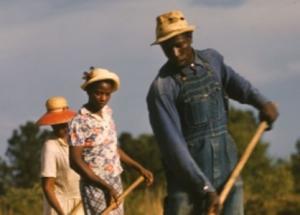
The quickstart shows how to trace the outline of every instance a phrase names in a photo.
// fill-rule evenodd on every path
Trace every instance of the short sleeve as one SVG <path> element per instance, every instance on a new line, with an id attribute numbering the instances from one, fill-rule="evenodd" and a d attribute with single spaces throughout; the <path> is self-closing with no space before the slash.
<path id="1" fill-rule="evenodd" d="M 86 143 L 86 137 L 88 131 L 89 133 L 89 129 L 86 123 L 84 120 L 78 117 L 78 118 L 75 117 L 70 123 L 68 129 L 68 144 L 71 146 L 84 146 Z"/>
<path id="2" fill-rule="evenodd" d="M 55 140 L 47 140 L 44 144 L 41 155 L 41 177 L 56 177 L 56 157 L 57 151 L 56 144 Z"/>

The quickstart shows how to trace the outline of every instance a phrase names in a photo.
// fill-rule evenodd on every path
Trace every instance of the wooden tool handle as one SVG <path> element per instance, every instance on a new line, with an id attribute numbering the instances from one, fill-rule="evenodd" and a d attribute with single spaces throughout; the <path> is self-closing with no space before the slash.
<path id="1" fill-rule="evenodd" d="M 222 207 L 229 193 L 237 179 L 246 163 L 254 149 L 263 133 L 266 129 L 268 126 L 266 122 L 264 121 L 260 123 L 253 137 L 245 150 L 239 161 L 233 170 L 222 191 L 219 197 L 220 197 L 220 204 Z"/>
<path id="2" fill-rule="evenodd" d="M 78 210 L 82 207 L 82 201 L 79 201 L 74 207 L 69 214 L 70 215 L 75 215 Z"/>

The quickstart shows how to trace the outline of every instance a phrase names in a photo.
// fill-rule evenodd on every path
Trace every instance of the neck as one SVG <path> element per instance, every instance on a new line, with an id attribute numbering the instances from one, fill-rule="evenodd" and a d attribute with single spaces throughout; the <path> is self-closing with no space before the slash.
<path id="1" fill-rule="evenodd" d="M 83 106 L 91 112 L 91 113 L 100 115 L 101 117 L 101 112 L 102 108 L 100 108 L 96 107 L 89 102 L 90 103 L 88 103 Z"/>

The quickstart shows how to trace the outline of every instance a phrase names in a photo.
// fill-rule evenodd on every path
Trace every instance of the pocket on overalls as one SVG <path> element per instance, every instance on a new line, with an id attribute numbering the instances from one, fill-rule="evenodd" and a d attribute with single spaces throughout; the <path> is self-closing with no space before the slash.
<path id="1" fill-rule="evenodd" d="M 194 92 L 195 95 L 190 95 L 184 102 L 186 107 L 184 112 L 185 116 L 185 120 L 187 124 L 192 127 L 200 127 L 206 124 L 210 120 L 212 121 L 220 119 L 220 117 L 224 108 L 220 105 L 222 101 L 220 96 L 220 91 L 221 89 L 219 83 L 213 83 L 208 87 L 202 88 L 197 94 Z"/>
<path id="2" fill-rule="evenodd" d="M 187 110 L 185 112 L 185 117 L 188 125 L 197 126 L 199 126 L 204 123 L 207 122 L 207 113 L 209 104 L 208 101 L 208 94 L 206 93 L 201 94 L 196 96 L 194 96 L 190 99 L 185 101 L 186 103 Z"/>

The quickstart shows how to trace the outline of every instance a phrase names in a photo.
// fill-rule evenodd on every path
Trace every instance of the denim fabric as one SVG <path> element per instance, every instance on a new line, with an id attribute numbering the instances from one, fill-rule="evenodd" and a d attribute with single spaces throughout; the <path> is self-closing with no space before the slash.
<path id="1" fill-rule="evenodd" d="M 227 120 L 225 94 L 242 103 L 246 103 L 257 107 L 267 101 L 249 82 L 234 72 L 231 68 L 224 64 L 222 56 L 215 51 L 210 49 L 202 51 L 195 51 L 195 60 L 193 65 L 180 69 L 175 68 L 167 62 L 162 68 L 150 88 L 147 98 L 150 122 L 159 144 L 166 173 L 168 188 L 168 194 L 165 204 L 165 215 L 201 214 L 205 202 L 205 192 L 210 191 L 220 190 L 237 161 L 235 145 L 227 130 Z M 226 208 L 226 214 L 234 214 L 229 208 L 243 207 L 238 205 L 233 202 L 242 203 L 240 191 L 229 198 Z"/>
<path id="2" fill-rule="evenodd" d="M 193 196 L 190 192 L 187 192 L 183 190 L 176 189 L 176 191 L 168 191 L 168 195 L 165 199 L 164 204 L 164 215 L 206 215 L 205 213 L 206 199 Z M 243 191 L 242 182 L 243 181 L 239 180 L 232 189 L 232 190 L 228 196 L 221 213 L 223 215 L 244 215 L 243 198 Z"/>

